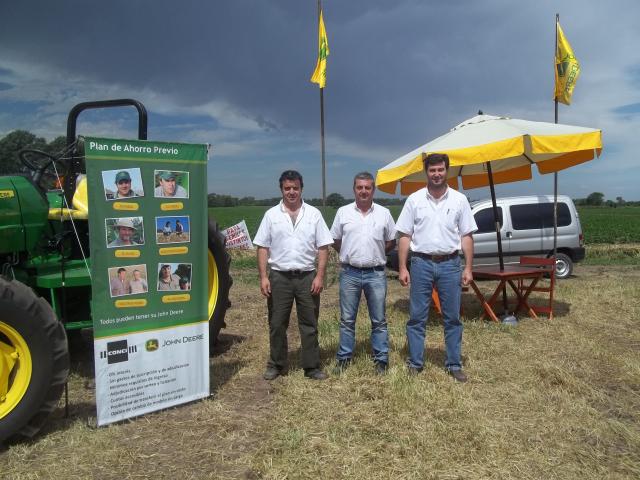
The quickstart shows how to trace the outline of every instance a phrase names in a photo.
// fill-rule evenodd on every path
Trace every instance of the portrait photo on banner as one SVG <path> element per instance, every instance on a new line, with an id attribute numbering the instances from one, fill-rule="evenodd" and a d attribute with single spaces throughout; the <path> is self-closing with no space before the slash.
<path id="1" fill-rule="evenodd" d="M 183 171 L 161 170 L 154 170 L 154 196 L 157 198 L 189 198 L 189 172 Z"/>
<path id="2" fill-rule="evenodd" d="M 187 291 L 191 290 L 192 264 L 188 263 L 167 263 L 158 263 L 158 268 L 157 291 Z"/>
<path id="3" fill-rule="evenodd" d="M 139 216 L 135 217 L 105 218 L 105 226 L 106 244 L 108 248 L 139 246 L 144 245 L 145 241 L 144 236 L 143 217 Z"/>
<path id="4" fill-rule="evenodd" d="M 145 264 L 120 266 L 108 268 L 109 285 L 111 297 L 117 297 L 145 293 L 149 292 L 148 285 L 147 268 Z"/>
<path id="5" fill-rule="evenodd" d="M 106 200 L 124 200 L 144 196 L 144 192 L 140 168 L 127 168 L 123 169 L 102 171 L 103 186 Z"/>

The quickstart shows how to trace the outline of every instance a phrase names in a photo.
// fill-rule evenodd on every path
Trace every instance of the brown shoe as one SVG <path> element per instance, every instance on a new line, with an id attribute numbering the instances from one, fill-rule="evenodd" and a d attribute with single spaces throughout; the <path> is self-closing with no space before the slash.
<path id="1" fill-rule="evenodd" d="M 448 373 L 450 375 L 455 379 L 455 381 L 462 383 L 466 383 L 468 381 L 468 377 L 461 371 L 463 370 L 449 370 Z"/>

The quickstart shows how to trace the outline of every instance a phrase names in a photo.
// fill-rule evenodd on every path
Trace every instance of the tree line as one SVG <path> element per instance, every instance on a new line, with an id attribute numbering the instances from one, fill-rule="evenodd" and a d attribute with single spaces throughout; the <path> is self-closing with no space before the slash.
<path id="1" fill-rule="evenodd" d="M 213 193 L 208 194 L 208 207 L 225 207 L 248 206 L 272 206 L 278 203 L 282 197 L 275 197 L 264 199 L 257 199 L 251 196 L 238 198 L 228 195 L 224 195 Z M 327 196 L 326 201 L 326 206 L 337 208 L 352 202 L 354 199 L 347 199 L 339 193 L 332 193 Z M 376 203 L 387 206 L 400 205 L 404 204 L 405 198 L 375 198 Z M 303 198 L 306 203 L 316 206 L 322 206 L 322 198 Z"/>
<path id="2" fill-rule="evenodd" d="M 15 130 L 4 136 L 0 141 L 0 174 L 4 175 L 9 174 L 20 174 L 27 173 L 28 169 L 21 162 L 18 155 L 19 151 L 25 148 L 37 149 L 53 155 L 63 152 L 66 147 L 66 136 L 59 136 L 49 143 L 43 137 L 39 137 L 25 130 Z"/>
<path id="3" fill-rule="evenodd" d="M 628 206 L 640 206 L 640 201 L 628 201 L 624 200 L 621 196 L 616 197 L 615 201 L 613 200 L 605 200 L 605 195 L 600 192 L 593 192 L 585 198 L 574 199 L 574 203 L 578 206 L 604 206 L 614 208 Z"/>

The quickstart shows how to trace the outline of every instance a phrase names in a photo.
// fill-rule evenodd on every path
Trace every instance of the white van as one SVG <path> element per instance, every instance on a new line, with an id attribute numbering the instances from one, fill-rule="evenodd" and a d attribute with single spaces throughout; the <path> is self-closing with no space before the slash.
<path id="1" fill-rule="evenodd" d="M 538 195 L 532 196 L 497 198 L 498 215 L 501 225 L 501 236 L 504 264 L 518 264 L 520 256 L 538 256 L 547 257 L 553 255 L 553 195 Z M 577 211 L 573 202 L 568 196 L 559 195 L 557 209 L 558 216 L 556 278 L 567 278 L 572 274 L 573 263 L 583 260 L 585 256 L 584 239 Z M 497 242 L 492 204 L 490 199 L 471 203 L 471 209 L 479 229 L 474 235 L 474 265 L 494 265 L 499 263 L 497 253 Z"/>
<path id="2" fill-rule="evenodd" d="M 500 198 L 496 199 L 498 215 L 501 225 L 501 236 L 504 264 L 518 264 L 521 256 L 532 256 L 549 257 L 553 255 L 553 195 L 537 195 Z M 556 278 L 566 278 L 571 275 L 574 263 L 583 260 L 585 256 L 584 239 L 577 211 L 573 202 L 568 196 L 558 195 L 558 213 Z M 474 266 L 499 264 L 497 241 L 492 203 L 490 199 L 470 203 L 478 229 L 474 236 Z M 387 257 L 387 267 L 398 271 L 398 257 L 396 248 Z"/>

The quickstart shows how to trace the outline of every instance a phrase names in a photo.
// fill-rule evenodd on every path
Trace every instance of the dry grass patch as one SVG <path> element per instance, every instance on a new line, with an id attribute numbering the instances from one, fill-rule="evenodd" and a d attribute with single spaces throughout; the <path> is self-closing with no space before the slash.
<path id="1" fill-rule="evenodd" d="M 405 349 L 404 326 L 407 316 L 406 291 L 391 280 L 388 298 L 392 366 L 387 376 L 375 377 L 369 355 L 366 307 L 358 320 L 357 360 L 345 373 L 322 384 L 309 383 L 300 375 L 291 375 L 278 385 L 277 424 L 269 426 L 270 441 L 263 445 L 253 464 L 267 478 L 635 478 L 640 472 L 640 431 L 638 424 L 640 382 L 637 323 L 640 293 L 640 277 L 631 269 L 578 269 L 576 278 L 558 283 L 559 312 L 555 321 L 523 319 L 517 328 L 490 324 L 473 318 L 479 307 L 470 294 L 465 296 L 464 362 L 471 381 L 466 386 L 456 384 L 443 372 L 444 350 L 442 329 L 437 316 L 431 315 L 427 343 L 427 369 L 417 378 L 408 377 L 404 368 Z M 336 306 L 325 306 L 321 328 L 322 349 L 331 368 L 338 338 Z M 330 294 L 325 296 L 324 303 L 335 304 Z"/>
<path id="2" fill-rule="evenodd" d="M 459 386 L 443 371 L 444 351 L 442 328 L 437 315 L 432 315 L 428 329 L 426 369 L 419 377 L 408 377 L 404 367 L 408 291 L 390 278 L 387 309 L 391 342 L 390 369 L 386 376 L 375 376 L 369 350 L 369 324 L 364 304 L 359 317 L 355 363 L 342 374 L 321 382 L 306 380 L 297 364 L 299 345 L 295 317 L 290 328 L 290 374 L 269 384 L 261 379 L 268 352 L 266 303 L 259 293 L 256 271 L 251 265 L 252 253 L 234 264 L 233 304 L 221 344 L 211 361 L 213 396 L 207 400 L 153 414 L 106 428 L 90 428 L 86 419 L 94 414 L 94 393 L 83 386 L 91 374 L 91 351 L 73 355 L 76 363 L 70 385 L 71 417 L 65 420 L 59 409 L 43 434 L 30 442 L 13 445 L 0 454 L 2 478 L 309 478 L 392 478 L 413 479 L 436 478 L 565 479 L 640 478 L 640 333 L 640 272 L 631 267 L 576 267 L 575 278 L 558 282 L 556 317 L 553 321 L 524 319 L 514 328 L 477 320 L 479 305 L 471 294 L 464 294 L 465 322 L 463 358 L 471 382 Z M 332 265 L 322 299 L 320 333 L 322 363 L 330 374 L 338 342 L 338 290 L 336 270 Z"/>

